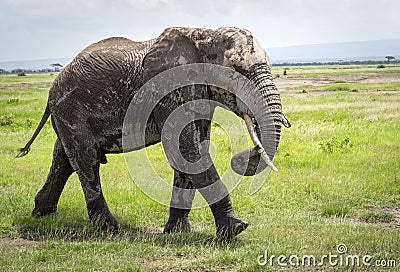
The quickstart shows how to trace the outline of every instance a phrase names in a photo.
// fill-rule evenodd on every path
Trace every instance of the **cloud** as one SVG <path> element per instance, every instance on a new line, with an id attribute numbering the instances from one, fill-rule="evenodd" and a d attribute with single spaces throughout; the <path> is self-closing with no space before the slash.
<path id="1" fill-rule="evenodd" d="M 400 8 L 400 2 L 396 0 L 285 0 L 281 1 L 231 0 L 215 1 L 211 0 L 193 1 L 167 0 L 118 0 L 114 1 L 102 0 L 67 0 L 63 1 L 45 0 L 0 0 L 0 34 L 2 38 L 0 45 L 0 61 L 57 57 L 72 57 L 91 43 L 110 36 L 125 36 L 134 40 L 143 40 L 158 36 L 167 26 L 189 26 L 215 28 L 228 25 L 248 28 L 265 47 L 331 42 L 399 38 L 400 18 L 397 13 Z"/>

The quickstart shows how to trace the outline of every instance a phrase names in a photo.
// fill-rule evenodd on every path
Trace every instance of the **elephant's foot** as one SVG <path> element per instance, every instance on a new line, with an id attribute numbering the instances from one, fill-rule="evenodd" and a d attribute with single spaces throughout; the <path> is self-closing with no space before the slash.
<path id="1" fill-rule="evenodd" d="M 120 229 L 120 225 L 116 219 L 110 214 L 112 213 L 97 213 L 95 214 L 89 214 L 89 216 L 90 222 L 102 229 L 109 231 L 114 232 L 118 231 Z"/>
<path id="2" fill-rule="evenodd" d="M 45 207 L 35 207 L 33 211 L 32 212 L 32 216 L 37 218 L 42 217 L 55 213 L 57 210 L 57 206 L 49 206 Z"/>
<path id="3" fill-rule="evenodd" d="M 164 229 L 163 233 L 182 232 L 190 232 L 191 230 L 191 225 L 189 221 L 188 217 L 190 210 L 188 209 L 184 209 L 170 208 L 170 216 L 168 221 L 164 228 Z"/>
<path id="4" fill-rule="evenodd" d="M 191 230 L 191 225 L 188 219 L 187 218 L 183 220 L 179 220 L 176 222 L 168 222 L 165 226 L 163 232 L 164 233 L 183 232 L 190 232 Z"/>
<path id="5" fill-rule="evenodd" d="M 247 228 L 249 224 L 238 217 L 237 216 L 234 212 L 230 212 L 232 213 L 229 213 L 224 217 L 216 219 L 216 225 L 217 229 L 216 234 L 218 239 L 230 240 L 231 239 L 239 234 Z"/>
<path id="6" fill-rule="evenodd" d="M 247 228 L 249 224 L 238 217 L 233 210 L 231 200 L 229 195 L 226 195 L 223 199 L 211 205 L 210 206 L 214 216 L 217 230 L 216 229 L 217 238 L 220 239 L 230 240 L 235 236 L 239 234 Z"/>
<path id="7" fill-rule="evenodd" d="M 118 222 L 111 213 L 103 197 L 100 198 L 95 200 L 87 204 L 89 218 L 91 223 L 95 224 L 97 226 L 102 229 L 110 231 L 118 231 L 120 227 L 119 223 Z"/>

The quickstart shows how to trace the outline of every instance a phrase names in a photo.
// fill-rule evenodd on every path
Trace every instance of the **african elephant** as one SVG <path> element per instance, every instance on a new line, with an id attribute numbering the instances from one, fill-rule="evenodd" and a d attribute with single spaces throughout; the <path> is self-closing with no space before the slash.
<path id="1" fill-rule="evenodd" d="M 181 88 L 169 94 L 154 108 L 146 126 L 145 147 L 160 142 L 162 128 L 169 114 L 178 107 L 189 101 L 197 99 L 205 99 L 218 101 L 241 118 L 245 119 L 247 127 L 255 145 L 254 149 L 244 151 L 232 158 L 232 165 L 238 165 L 244 175 L 254 175 L 263 163 L 262 169 L 268 165 L 275 169 L 271 161 L 278 146 L 282 124 L 289 128 L 290 124 L 282 112 L 281 101 L 270 72 L 268 55 L 248 30 L 231 27 L 224 27 L 215 30 L 196 28 L 168 28 L 157 38 L 142 42 L 135 42 L 125 38 L 116 37 L 103 40 L 89 46 L 74 58 L 57 76 L 50 89 L 46 108 L 41 120 L 31 139 L 21 151 L 20 157 L 28 153 L 31 145 L 49 117 L 57 136 L 54 148 L 52 165 L 45 184 L 35 197 L 35 207 L 31 215 L 38 217 L 56 212 L 58 201 L 67 180 L 73 172 L 77 173 L 84 193 L 89 219 L 103 227 L 114 230 L 120 228 L 119 224 L 111 213 L 103 196 L 100 183 L 99 170 L 100 164 L 106 164 L 106 153 L 124 153 L 122 145 L 122 131 L 125 115 L 130 103 L 141 86 L 151 78 L 160 73 L 176 66 L 193 63 L 210 63 L 224 66 L 245 76 L 256 86 L 254 95 L 258 95 L 265 108 L 265 112 L 271 112 L 274 124 L 274 144 L 266 149 L 262 143 L 264 138 L 260 120 L 256 120 L 252 112 L 241 103 L 235 94 L 222 89 L 213 87 Z M 248 223 L 240 219 L 233 210 L 229 192 L 214 204 L 201 189 L 220 180 L 213 163 L 208 169 L 200 173 L 187 173 L 174 168 L 174 189 L 171 204 L 180 193 L 175 188 L 195 188 L 199 190 L 208 203 L 214 216 L 218 237 L 233 237 L 247 228 Z M 197 161 L 201 156 L 201 143 L 210 138 L 210 120 L 195 120 L 179 134 L 180 152 L 189 161 Z M 164 233 L 191 229 L 188 217 L 194 195 L 190 194 L 183 209 L 171 206 L 169 219 L 164 229 Z M 220 189 L 224 193 L 227 189 L 221 184 Z M 213 109 L 209 109 L 209 115 L 213 115 Z M 247 162 L 247 166 L 240 165 Z"/>

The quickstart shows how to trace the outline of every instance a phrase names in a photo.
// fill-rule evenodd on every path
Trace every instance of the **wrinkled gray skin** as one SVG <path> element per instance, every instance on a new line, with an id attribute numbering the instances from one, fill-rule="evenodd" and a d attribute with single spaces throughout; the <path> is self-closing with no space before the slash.
<path id="1" fill-rule="evenodd" d="M 83 189 L 90 220 L 106 228 L 114 230 L 119 228 L 119 224 L 110 212 L 102 193 L 99 174 L 100 164 L 106 163 L 106 153 L 122 153 L 122 128 L 125 114 L 130 103 L 139 88 L 149 79 L 161 72 L 176 66 L 191 63 L 214 63 L 234 69 L 252 80 L 265 100 L 265 106 L 271 110 L 276 128 L 276 144 L 272 147 L 275 152 L 279 141 L 281 125 L 287 123 L 281 109 L 280 97 L 273 82 L 268 63 L 268 56 L 249 31 L 237 28 L 225 27 L 214 30 L 193 28 L 168 28 L 158 38 L 143 42 L 135 42 L 125 38 L 110 38 L 91 45 L 82 51 L 57 77 L 50 90 L 46 110 L 39 125 L 32 138 L 21 151 L 20 157 L 29 152 L 30 146 L 49 116 L 57 136 L 54 148 L 52 165 L 45 184 L 35 198 L 35 207 L 31 215 L 38 217 L 56 212 L 58 201 L 67 180 L 73 172 L 77 173 Z M 172 111 L 186 102 L 196 99 L 211 99 L 223 104 L 242 118 L 244 113 L 253 114 L 238 104 L 235 95 L 227 91 L 204 86 L 195 88 L 195 92 L 182 88 L 171 93 L 155 108 L 146 128 L 146 146 L 160 142 L 160 135 L 164 122 Z M 230 238 L 245 230 L 249 224 L 241 219 L 234 213 L 229 193 L 223 199 L 210 205 L 215 220 L 218 237 Z M 194 162 L 200 159 L 200 143 L 210 138 L 210 120 L 196 120 L 185 128 L 179 138 L 182 155 L 188 160 Z M 200 189 L 219 180 L 219 176 L 213 164 L 207 171 L 199 174 L 187 174 L 174 169 L 174 185 L 179 188 L 193 188 Z M 170 208 L 170 216 L 163 232 L 191 230 L 188 216 L 194 194 L 183 197 L 186 209 Z M 232 159 L 232 165 L 241 164 L 250 159 L 249 167 L 243 167 L 244 175 L 254 175 L 260 158 L 259 154 L 251 150 L 246 150 Z M 172 203 L 182 199 L 178 191 L 173 191 Z M 210 204 L 206 194 L 202 194 Z M 213 114 L 212 108 L 209 115 Z"/>

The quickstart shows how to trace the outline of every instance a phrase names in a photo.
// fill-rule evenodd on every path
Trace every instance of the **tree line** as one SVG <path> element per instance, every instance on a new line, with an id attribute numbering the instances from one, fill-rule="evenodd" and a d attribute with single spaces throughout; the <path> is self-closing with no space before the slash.
<path id="1" fill-rule="evenodd" d="M 33 69 L 23 69 L 19 68 L 13 69 L 10 71 L 0 68 L 0 74 L 15 74 L 22 75 L 28 73 L 40 73 L 55 72 L 59 72 L 62 68 L 64 66 L 58 63 L 54 63 L 49 65 L 54 68 Z"/>

